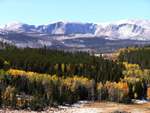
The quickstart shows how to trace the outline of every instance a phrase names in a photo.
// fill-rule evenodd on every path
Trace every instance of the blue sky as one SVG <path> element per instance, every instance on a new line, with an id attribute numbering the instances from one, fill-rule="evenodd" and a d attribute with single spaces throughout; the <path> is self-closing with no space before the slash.
<path id="1" fill-rule="evenodd" d="M 113 22 L 125 19 L 132 18 L 137 18 L 146 19 L 150 20 L 150 0 L 0 0 L 0 26 L 4 25 L 10 22 L 17 21 L 35 25 L 52 23 L 61 20 L 67 20 L 85 22 L 103 23 L 108 22 Z"/>

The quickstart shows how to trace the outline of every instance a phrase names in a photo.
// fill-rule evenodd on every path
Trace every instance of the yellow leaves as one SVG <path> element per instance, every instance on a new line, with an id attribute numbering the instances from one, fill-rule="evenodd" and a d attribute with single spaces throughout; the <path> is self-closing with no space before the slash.
<path id="1" fill-rule="evenodd" d="M 91 69 L 94 69 L 94 67 L 95 66 L 91 65 Z"/>
<path id="2" fill-rule="evenodd" d="M 127 74 L 127 71 L 123 71 L 122 74 L 125 75 Z"/>
<path id="3" fill-rule="evenodd" d="M 150 74 L 150 70 L 146 69 L 144 71 L 143 77 L 146 79 L 148 79 Z"/>
<path id="4" fill-rule="evenodd" d="M 63 71 L 64 73 L 65 66 L 63 62 L 61 65 L 62 72 Z"/>
<path id="5" fill-rule="evenodd" d="M 71 86 L 71 91 L 74 92 L 75 90 L 74 86 Z"/>
<path id="6" fill-rule="evenodd" d="M 32 82 L 35 80 L 37 81 L 41 81 L 43 85 L 49 83 L 51 79 L 56 85 L 58 83 L 58 79 L 60 84 L 61 85 L 65 85 L 69 87 L 67 88 L 71 88 L 72 91 L 76 91 L 74 90 L 80 85 L 87 87 L 90 87 L 88 86 L 94 82 L 92 81 L 91 81 L 87 78 L 75 76 L 68 78 L 70 77 L 64 78 L 65 77 L 60 77 L 58 78 L 56 75 L 56 74 L 52 76 L 47 74 L 39 74 L 35 72 L 27 72 L 20 70 L 11 69 L 7 71 L 8 74 L 16 77 L 17 76 L 24 76 Z M 70 64 L 66 65 L 70 68 Z M 80 64 L 81 66 L 83 65 L 81 64 Z M 56 65 L 57 67 L 57 64 Z"/>
<path id="7" fill-rule="evenodd" d="M 84 78 L 82 79 L 83 83 L 82 81 L 83 85 L 86 85 L 89 80 L 87 79 L 89 78 Z"/>
<path id="8" fill-rule="evenodd" d="M 8 98 L 10 95 L 12 98 L 12 93 L 14 92 L 15 88 L 14 87 L 12 88 L 9 84 L 8 87 L 7 87 L 5 92 L 4 93 L 4 99 Z M 13 99 L 11 98 L 10 98 L 11 100 Z"/>
<path id="9" fill-rule="evenodd" d="M 45 84 L 50 82 L 51 78 L 51 76 L 49 75 L 44 75 L 42 84 Z"/>
<path id="10" fill-rule="evenodd" d="M 139 70 L 134 70 L 134 72 L 136 75 L 136 77 L 139 73 Z"/>
<path id="11" fill-rule="evenodd" d="M 134 93 L 134 98 L 137 98 L 138 94 L 137 96 L 137 93 Z"/>
<path id="12" fill-rule="evenodd" d="M 10 101 L 12 101 L 13 95 L 11 92 L 10 97 Z"/>
<path id="13" fill-rule="evenodd" d="M 135 84 L 132 88 L 133 93 L 135 90 Z"/>
<path id="14" fill-rule="evenodd" d="M 129 91 L 129 87 L 127 83 L 121 82 L 117 82 L 119 83 L 107 81 L 106 82 L 105 86 L 104 84 L 105 89 L 107 89 L 109 95 L 109 99 L 113 99 L 111 98 L 115 96 L 113 95 L 117 95 L 119 99 L 122 99 L 123 97 L 128 95 Z"/>
<path id="15" fill-rule="evenodd" d="M 147 69 L 145 69 L 144 72 L 145 74 L 149 74 L 149 70 Z"/>
<path id="16" fill-rule="evenodd" d="M 75 79 L 72 83 L 71 90 L 72 92 L 76 91 L 79 85 L 79 82 L 76 80 Z"/>
<path id="17" fill-rule="evenodd" d="M 0 71 L 0 79 L 4 79 L 5 77 L 5 72 L 2 68 Z"/>
<path id="18" fill-rule="evenodd" d="M 140 67 L 137 63 L 136 68 L 137 69 L 138 69 L 139 71 Z"/>
<path id="19" fill-rule="evenodd" d="M 120 48 L 118 52 L 118 54 L 119 56 L 122 50 L 124 53 L 125 49 L 126 48 Z"/>
<path id="20" fill-rule="evenodd" d="M 137 83 L 138 82 L 140 81 L 140 78 L 137 78 L 135 79 Z"/>
<path id="21" fill-rule="evenodd" d="M 147 98 L 149 101 L 150 97 L 150 88 L 148 88 L 147 94 Z"/>
<path id="22" fill-rule="evenodd" d="M 59 83 L 62 85 L 64 85 L 64 77 L 59 77 Z"/>
<path id="23" fill-rule="evenodd" d="M 55 84 L 58 82 L 58 77 L 55 75 L 54 74 L 51 78 Z"/>
<path id="24" fill-rule="evenodd" d="M 55 71 L 56 69 L 57 71 L 58 65 L 57 63 L 54 67 Z"/>
<path id="25" fill-rule="evenodd" d="M 119 51 L 115 50 L 115 54 L 117 54 L 117 52 Z"/>
<path id="26" fill-rule="evenodd" d="M 86 78 L 75 76 L 71 77 L 67 77 L 66 79 L 63 79 L 63 85 L 66 85 L 69 89 L 70 87 L 72 92 L 76 91 L 76 90 L 79 86 L 79 85 L 83 86 L 87 88 L 90 88 L 92 83 L 93 83 L 92 79 L 91 81 L 87 78 Z"/>
<path id="27" fill-rule="evenodd" d="M 130 70 L 132 67 L 133 69 L 133 65 L 132 64 L 128 64 L 127 66 L 126 64 L 126 68 Z"/>
<path id="28" fill-rule="evenodd" d="M 71 70 L 70 69 L 70 63 L 68 64 L 66 64 L 67 71 Z"/>
<path id="29" fill-rule="evenodd" d="M 127 73 L 128 76 L 132 76 L 134 74 L 133 71 L 129 70 Z"/>
<path id="30" fill-rule="evenodd" d="M 106 81 L 106 85 L 111 83 L 110 82 L 110 81 Z"/>
<path id="31" fill-rule="evenodd" d="M 120 48 L 118 52 L 119 56 L 121 52 L 123 52 L 127 51 L 128 52 L 136 50 L 136 48 L 130 47 L 126 48 Z"/>
<path id="32" fill-rule="evenodd" d="M 5 65 L 10 65 L 9 62 L 8 63 L 5 59 L 4 64 Z"/>
<path id="33" fill-rule="evenodd" d="M 141 84 L 142 88 L 144 88 L 144 84 L 143 83 Z"/>
<path id="34" fill-rule="evenodd" d="M 134 84 L 136 82 L 142 82 L 143 79 L 148 79 L 149 73 L 150 71 L 147 69 L 143 70 L 145 71 L 140 70 L 140 68 L 138 64 L 128 64 L 127 62 L 123 62 L 123 63 L 125 66 L 126 70 L 121 73 L 124 75 L 124 79 L 119 79 L 123 82 L 126 82 Z"/>
<path id="35" fill-rule="evenodd" d="M 123 65 L 125 65 L 125 68 L 129 70 L 133 69 L 136 70 L 134 69 L 139 70 L 140 68 L 141 67 L 137 64 L 132 64 L 125 62 L 123 62 Z"/>
<path id="36" fill-rule="evenodd" d="M 20 99 L 19 101 L 18 99 L 17 104 L 19 107 L 22 107 L 22 103 Z"/>
<path id="37" fill-rule="evenodd" d="M 79 65 L 82 69 L 83 65 L 83 64 L 79 64 Z"/>
<path id="38" fill-rule="evenodd" d="M 10 69 L 10 74 L 16 77 L 18 74 L 17 70 L 14 70 Z"/>
<path id="39" fill-rule="evenodd" d="M 124 86 L 126 94 L 130 93 L 129 92 L 129 88 L 127 83 L 124 83 Z"/>
<path id="40" fill-rule="evenodd" d="M 103 84 L 101 82 L 97 84 L 97 89 L 99 90 L 103 88 Z"/>
<path id="41" fill-rule="evenodd" d="M 119 90 L 120 90 L 121 96 L 122 98 L 125 94 L 126 96 L 129 92 L 129 88 L 127 83 L 119 82 L 118 85 Z"/>
<path id="42" fill-rule="evenodd" d="M 71 86 L 71 82 L 67 81 L 67 86 Z"/>
<path id="43" fill-rule="evenodd" d="M 121 99 L 124 95 L 123 92 L 122 94 L 121 92 Z"/>

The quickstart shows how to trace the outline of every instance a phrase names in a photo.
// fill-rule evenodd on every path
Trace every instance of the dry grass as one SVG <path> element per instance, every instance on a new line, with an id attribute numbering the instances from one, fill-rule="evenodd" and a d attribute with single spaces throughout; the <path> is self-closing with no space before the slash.
<path id="1" fill-rule="evenodd" d="M 102 110 L 100 111 L 107 112 L 114 112 L 115 110 L 124 111 L 130 112 L 133 113 L 150 113 L 150 102 L 147 102 L 143 104 L 123 104 L 112 102 L 109 103 L 103 102 L 99 103 L 94 103 L 90 105 L 87 105 L 87 107 L 92 108 L 97 108 Z"/>
<path id="2" fill-rule="evenodd" d="M 94 102 L 96 103 L 86 104 L 82 106 L 78 107 L 61 108 L 51 108 L 47 109 L 41 113 L 110 113 L 116 111 L 116 110 L 121 111 L 125 111 L 131 113 L 150 113 L 150 102 L 146 102 L 146 103 L 140 105 L 136 104 L 127 104 L 129 105 L 123 104 L 112 102 Z M 2 110 L 1 108 L 0 113 L 36 113 L 38 112 L 31 111 L 15 110 L 4 109 Z"/>

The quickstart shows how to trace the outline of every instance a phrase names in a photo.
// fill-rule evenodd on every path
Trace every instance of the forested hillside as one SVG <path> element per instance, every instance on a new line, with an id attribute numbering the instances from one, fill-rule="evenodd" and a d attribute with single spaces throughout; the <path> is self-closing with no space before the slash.
<path id="1" fill-rule="evenodd" d="M 102 56 L 98 57 L 94 56 L 94 53 L 90 54 L 86 52 L 81 52 L 71 53 L 66 51 L 62 51 L 46 49 L 46 45 L 44 48 L 31 48 L 27 47 L 23 49 L 22 48 L 18 48 L 13 45 L 6 43 L 1 42 L 0 57 L 0 107 L 10 107 L 16 109 L 25 108 L 29 107 L 33 110 L 42 110 L 47 106 L 52 106 L 56 107 L 66 103 L 70 105 L 75 102 L 79 100 L 99 100 L 97 101 L 105 100 L 117 102 L 130 103 L 132 98 L 136 98 L 141 99 L 142 97 L 146 97 L 147 85 L 149 81 L 149 70 L 141 70 L 139 64 L 132 64 L 110 60 L 105 60 Z M 119 55 L 120 58 L 120 52 Z"/>
<path id="2" fill-rule="evenodd" d="M 139 64 L 139 66 L 143 69 L 150 69 L 150 46 L 146 46 L 144 47 L 128 47 L 120 49 L 118 53 L 119 54 L 118 59 L 118 60 L 122 62 L 126 62 L 134 64 L 135 62 L 135 64 Z"/>

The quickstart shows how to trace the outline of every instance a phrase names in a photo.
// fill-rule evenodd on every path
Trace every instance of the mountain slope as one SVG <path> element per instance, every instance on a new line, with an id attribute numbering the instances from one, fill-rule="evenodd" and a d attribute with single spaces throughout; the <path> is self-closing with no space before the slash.
<path id="1" fill-rule="evenodd" d="M 7 25 L 0 27 L 0 41 L 13 43 L 19 47 L 24 47 L 28 46 L 36 48 L 42 47 L 46 44 L 47 48 L 56 49 L 63 49 L 73 51 L 92 51 L 93 49 L 98 52 L 96 53 L 113 52 L 120 48 L 128 46 L 133 46 L 137 45 L 141 46 L 145 45 L 150 44 L 149 39 L 150 41 L 150 20 L 136 19 L 129 19 L 125 20 L 122 20 L 117 22 L 109 23 L 88 23 L 69 21 L 61 21 L 54 23 L 42 25 L 29 25 L 24 23 L 18 22 L 12 22 L 7 24 Z"/>
<path id="2" fill-rule="evenodd" d="M 127 20 L 122 20 L 117 22 L 109 23 L 86 23 L 82 22 L 66 21 L 61 21 L 49 24 L 41 25 L 29 25 L 24 23 L 18 22 L 12 22 L 7 24 L 7 25 L 0 27 L 1 29 L 8 30 L 15 30 L 22 29 L 31 30 L 35 30 L 42 33 L 53 34 L 73 34 L 71 33 L 93 34 L 96 36 L 106 36 L 110 37 L 107 39 L 114 39 L 112 38 L 119 39 L 131 39 L 144 40 L 148 40 L 150 39 L 149 34 L 150 36 L 150 20 L 138 19 L 125 19 Z"/>

